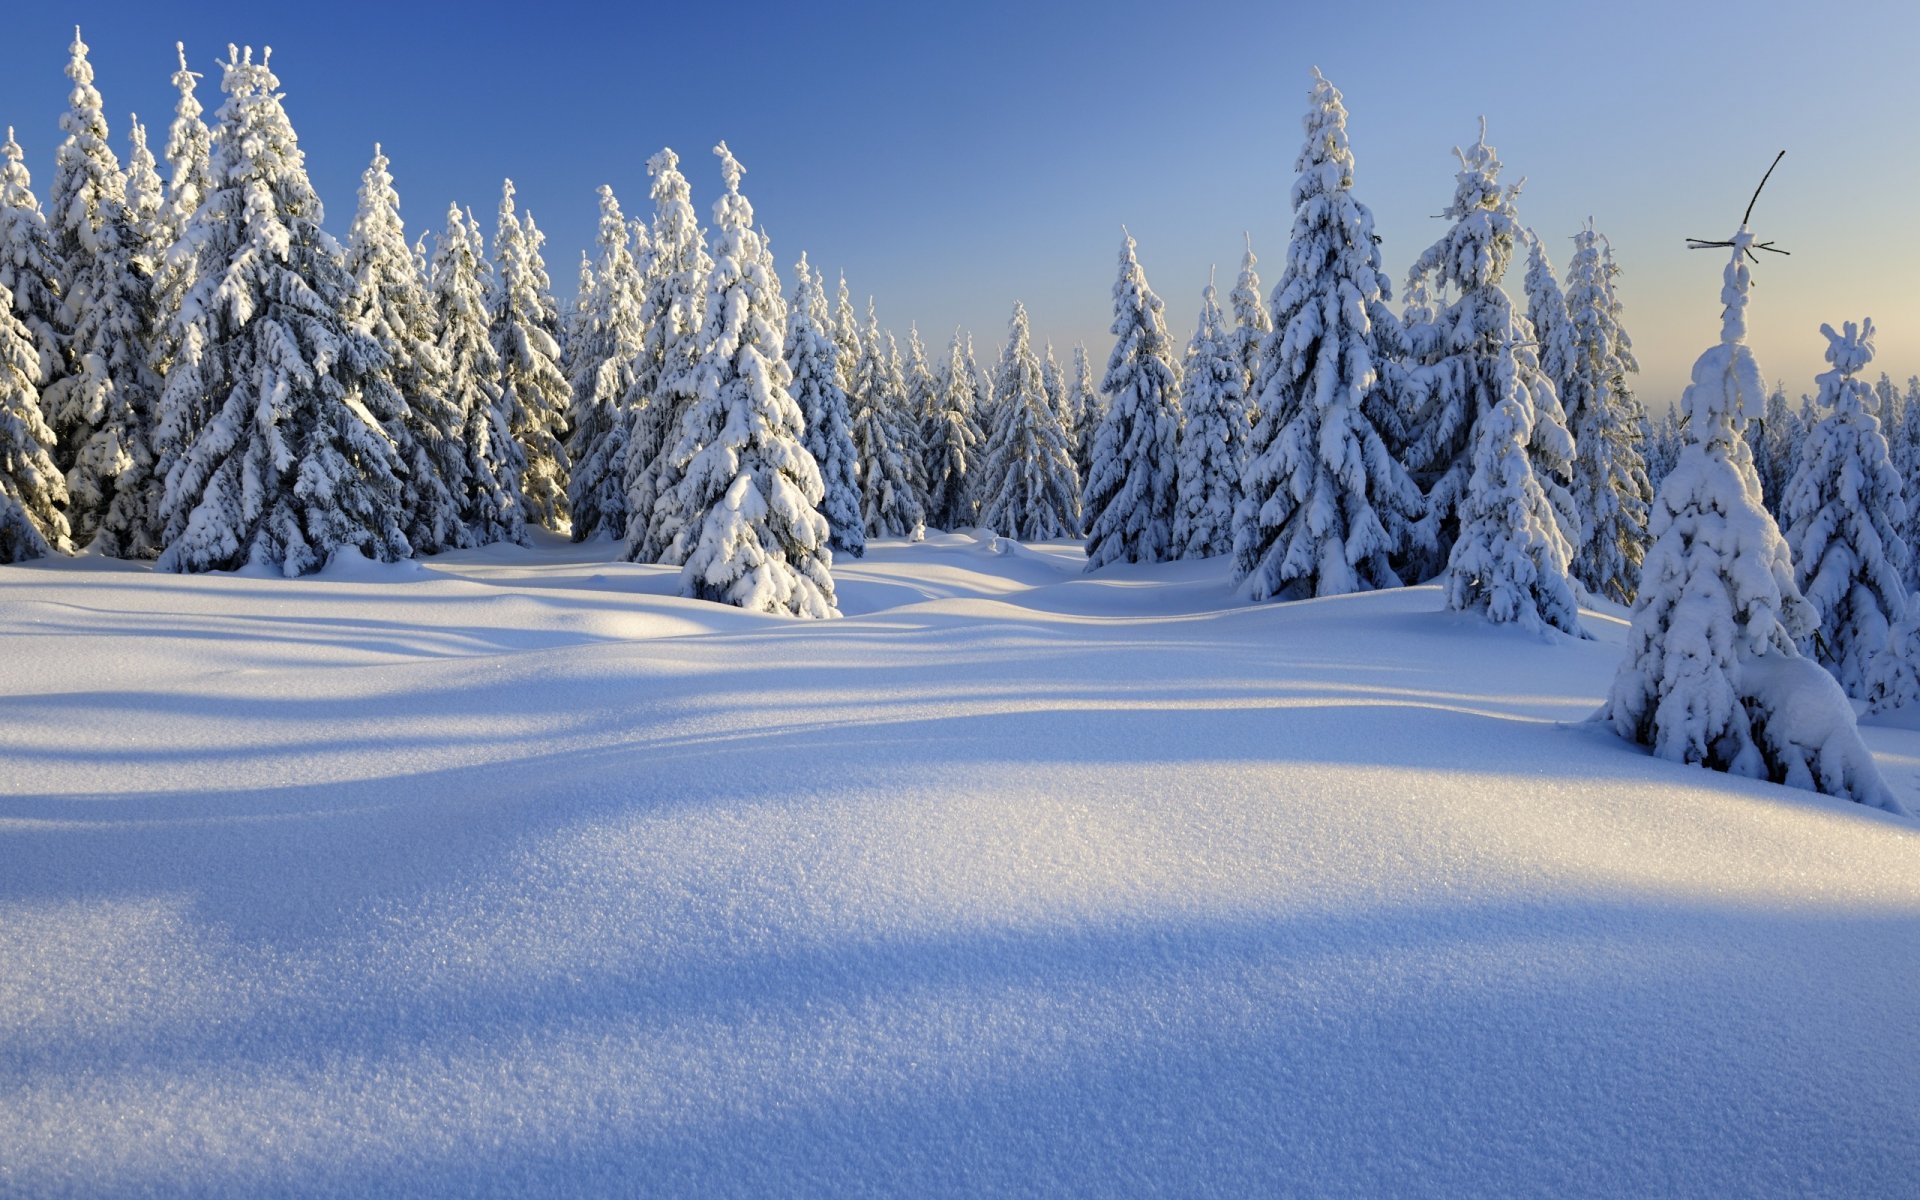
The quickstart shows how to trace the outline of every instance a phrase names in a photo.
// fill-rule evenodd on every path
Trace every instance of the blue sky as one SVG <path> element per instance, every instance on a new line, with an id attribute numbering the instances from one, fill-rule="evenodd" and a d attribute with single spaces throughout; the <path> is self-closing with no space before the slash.
<path id="1" fill-rule="evenodd" d="M 902 332 L 913 319 L 932 345 L 964 325 L 984 350 L 999 343 L 1016 297 L 1061 348 L 1080 340 L 1103 363 L 1120 225 L 1130 226 L 1177 339 L 1188 336 L 1211 264 L 1230 285 L 1247 230 L 1272 287 L 1292 217 L 1285 204 L 1313 65 L 1345 92 L 1360 197 L 1374 209 L 1395 290 L 1452 192 L 1453 146 L 1471 139 L 1482 114 L 1511 178 L 1528 177 L 1520 212 L 1565 259 L 1586 215 L 1615 243 L 1645 400 L 1657 409 L 1679 394 L 1692 359 L 1717 336 L 1718 253 L 1685 251 L 1685 236 L 1724 237 L 1774 152 L 1789 151 L 1755 214 L 1755 228 L 1794 253 L 1759 267 L 1751 337 L 1766 373 L 1806 392 L 1822 365 L 1818 324 L 1872 315 L 1881 330 L 1875 372 L 1920 374 L 1920 239 L 1907 224 L 1920 196 L 1920 73 L 1913 64 L 1920 19 L 1910 4 L 1616 4 L 1249 4 L 686 5 L 468 4 L 457 17 L 397 4 L 333 3 L 319 17 L 291 6 L 48 4 L 9 16 L 8 70 L 0 75 L 0 120 L 15 125 L 42 193 L 51 173 L 71 25 L 82 22 L 118 147 L 136 110 L 159 146 L 171 117 L 173 42 L 184 40 L 210 112 L 219 104 L 216 60 L 229 42 L 268 44 L 332 228 L 343 235 L 373 142 L 385 143 L 412 230 L 439 223 L 450 199 L 471 206 L 490 230 L 503 175 L 549 233 L 549 263 L 563 293 L 594 230 L 596 185 L 610 182 L 630 212 L 647 211 L 645 158 L 663 144 L 679 150 L 704 218 L 718 185 L 709 147 L 725 137 L 747 167 L 746 189 L 785 269 L 800 252 L 877 299 L 882 322 Z"/>

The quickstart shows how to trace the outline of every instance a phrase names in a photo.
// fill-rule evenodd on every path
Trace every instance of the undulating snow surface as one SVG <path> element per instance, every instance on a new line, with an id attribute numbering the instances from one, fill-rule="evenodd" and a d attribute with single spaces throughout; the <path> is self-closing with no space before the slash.
<path id="1" fill-rule="evenodd" d="M 798 622 L 675 598 L 679 573 L 535 534 L 537 542 L 297 579 L 165 575 L 99 558 L 0 568 L 0 1193 L 11 1195 L 666 1195 L 1899 1194 L 1920 1170 L 1920 839 L 1913 824 L 1863 807 L 1656 760 L 1590 724 L 1622 650 L 1619 619 L 1586 613 L 1594 643 L 1543 640 L 1442 609 L 1432 587 L 1255 607 L 1234 600 L 1224 559 L 1082 573 L 1079 546 L 883 541 L 835 568 L 844 621 Z M 1883 771 L 1903 800 L 1920 798 L 1920 732 L 1868 728 Z"/>

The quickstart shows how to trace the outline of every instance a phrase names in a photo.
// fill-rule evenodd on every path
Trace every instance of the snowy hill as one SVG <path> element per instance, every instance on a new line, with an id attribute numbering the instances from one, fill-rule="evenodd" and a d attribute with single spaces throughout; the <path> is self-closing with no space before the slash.
<path id="1" fill-rule="evenodd" d="M 794 622 L 676 598 L 672 571 L 609 562 L 610 545 L 499 547 L 395 566 L 361 563 L 302 580 L 166 575 L 99 558 L 0 569 L 0 1195 L 799 1195 L 1903 1194 L 1919 1169 L 1920 832 L 1913 823 L 1815 795 L 1674 766 L 1587 725 L 1620 656 L 1621 621 L 1588 612 L 1594 642 L 1546 641 L 1444 611 L 1436 588 L 1247 607 L 1230 594 L 1224 560 L 1084 574 L 1077 544 L 1024 546 L 940 534 L 836 565 L 844 621 Z M 1890 785 L 1920 800 L 1920 732 L 1866 729 Z"/>

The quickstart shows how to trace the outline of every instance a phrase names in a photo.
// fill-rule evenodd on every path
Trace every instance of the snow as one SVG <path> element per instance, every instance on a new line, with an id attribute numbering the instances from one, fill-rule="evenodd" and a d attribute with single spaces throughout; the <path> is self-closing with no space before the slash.
<path id="1" fill-rule="evenodd" d="M 1920 938 L 1916 826 L 1865 806 L 1657 759 L 1588 723 L 1621 654 L 1623 621 L 1588 610 L 1590 641 L 1550 643 L 1444 609 L 1433 586 L 1261 606 L 1237 601 L 1222 558 L 1082 572 L 1079 542 L 990 543 L 985 531 L 880 541 L 834 570 L 844 621 L 798 621 L 677 597 L 678 572 L 535 529 L 530 540 L 391 565 L 343 555 L 312 577 L 166 573 L 95 555 L 0 568 L 0 1195 L 646 1195 L 1899 1194 L 1912 1188 L 1920 1026 L 1905 1015 Z M 1920 732 L 1866 728 L 1880 770 L 1903 799 L 1920 789 Z"/>

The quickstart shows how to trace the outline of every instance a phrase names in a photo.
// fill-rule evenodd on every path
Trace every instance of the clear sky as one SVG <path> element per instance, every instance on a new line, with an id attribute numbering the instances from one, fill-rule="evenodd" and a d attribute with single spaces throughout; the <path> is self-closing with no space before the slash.
<path id="1" fill-rule="evenodd" d="M 1397 294 L 1409 262 L 1438 234 L 1455 167 L 1450 147 L 1471 140 L 1481 114 L 1511 178 L 1529 178 L 1519 208 L 1566 264 L 1572 235 L 1589 214 L 1614 243 L 1646 402 L 1659 409 L 1679 394 L 1692 359 L 1717 336 L 1720 251 L 1686 252 L 1685 236 L 1725 237 L 1774 152 L 1789 151 L 1755 212 L 1755 230 L 1793 252 L 1757 267 L 1751 338 L 1766 374 L 1809 392 L 1825 346 L 1817 325 L 1872 315 L 1881 332 L 1874 373 L 1920 374 L 1920 138 L 1920 4 L 1872 0 L 1846 5 L 1794 3 L 1332 3 L 830 4 L 461 4 L 455 17 L 412 5 L 344 0 L 326 5 L 37 3 L 9 13 L 0 120 L 17 126 L 40 192 L 51 179 L 71 25 L 82 22 L 118 148 L 131 110 L 142 115 L 157 153 L 172 113 L 173 42 L 184 40 L 210 114 L 219 105 L 217 59 L 229 42 L 268 44 L 332 229 L 344 236 L 372 143 L 385 143 L 411 229 L 440 225 L 450 199 L 472 207 L 490 231 L 503 175 L 549 233 L 549 263 L 564 294 L 594 230 L 596 185 L 610 182 L 630 213 L 649 212 L 645 158 L 663 144 L 679 150 L 704 219 L 719 184 L 709 148 L 725 137 L 748 169 L 745 187 L 785 269 L 800 252 L 877 299 L 882 322 L 902 333 L 915 320 L 932 346 L 963 325 L 984 351 L 1000 342 L 1013 300 L 1024 299 L 1039 337 L 1084 342 L 1103 364 L 1121 224 L 1129 225 L 1177 339 L 1189 335 L 1210 265 L 1229 286 L 1249 231 L 1269 290 L 1279 273 L 1291 216 L 1286 204 L 1313 65 L 1345 93 L 1360 197 L 1374 209 Z"/>

